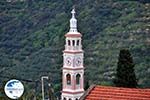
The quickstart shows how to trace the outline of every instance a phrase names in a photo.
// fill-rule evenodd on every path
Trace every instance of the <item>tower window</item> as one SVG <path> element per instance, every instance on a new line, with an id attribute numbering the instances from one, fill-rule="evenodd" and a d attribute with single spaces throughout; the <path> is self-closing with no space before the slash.
<path id="1" fill-rule="evenodd" d="M 77 46 L 79 46 L 79 40 L 77 40 Z"/>
<path id="2" fill-rule="evenodd" d="M 69 100 L 72 100 L 70 97 Z"/>
<path id="3" fill-rule="evenodd" d="M 73 47 L 75 44 L 75 40 L 73 40 Z"/>
<path id="4" fill-rule="evenodd" d="M 76 77 L 76 84 L 79 85 L 80 83 L 80 76 L 81 78 L 80 74 L 77 74 Z"/>
<path id="5" fill-rule="evenodd" d="M 67 85 L 71 85 L 71 76 L 72 75 L 68 74 L 66 76 L 67 81 Z"/>
<path id="6" fill-rule="evenodd" d="M 77 100 L 78 100 L 78 98 L 74 99 Z"/>
<path id="7" fill-rule="evenodd" d="M 68 46 L 70 46 L 71 42 L 70 44 L 70 40 L 68 40 Z"/>
<path id="8" fill-rule="evenodd" d="M 64 96 L 64 99 L 62 100 L 67 100 Z"/>

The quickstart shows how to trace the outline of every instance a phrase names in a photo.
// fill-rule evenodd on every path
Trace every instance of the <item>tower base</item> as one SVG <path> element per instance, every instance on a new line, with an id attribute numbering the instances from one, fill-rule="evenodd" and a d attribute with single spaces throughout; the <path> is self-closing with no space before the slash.
<path id="1" fill-rule="evenodd" d="M 79 98 L 84 94 L 84 90 L 83 92 L 77 93 L 67 93 L 63 92 L 62 91 L 61 100 L 79 100 Z"/>

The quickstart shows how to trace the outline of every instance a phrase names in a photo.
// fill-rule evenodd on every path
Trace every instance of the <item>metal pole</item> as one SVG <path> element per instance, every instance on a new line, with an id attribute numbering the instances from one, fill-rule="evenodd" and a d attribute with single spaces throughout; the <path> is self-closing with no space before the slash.
<path id="1" fill-rule="evenodd" d="M 42 100 L 44 100 L 44 89 L 43 82 L 43 78 L 41 78 L 42 84 Z"/>
<path id="2" fill-rule="evenodd" d="M 43 82 L 44 78 L 47 79 L 48 79 L 48 76 L 43 76 L 41 77 L 42 87 L 42 100 L 45 100 L 44 93 L 44 80 Z"/>

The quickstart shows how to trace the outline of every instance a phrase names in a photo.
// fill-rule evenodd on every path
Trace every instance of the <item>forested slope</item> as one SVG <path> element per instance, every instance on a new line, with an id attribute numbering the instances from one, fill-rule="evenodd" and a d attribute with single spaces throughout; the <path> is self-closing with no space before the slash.
<path id="1" fill-rule="evenodd" d="M 150 33 L 149 29 L 150 25 L 150 3 L 146 2 L 133 1 L 125 0 L 108 0 L 107 2 L 104 0 L 63 0 L 29 0 L 10 2 L 6 2 L 6 0 L 0 0 L 0 70 L 0 78 L 1 82 L 8 79 L 1 76 L 15 77 L 18 78 L 34 80 L 40 80 L 41 75 L 49 75 L 54 86 L 56 90 L 60 89 L 61 83 L 62 54 L 64 47 L 64 34 L 66 34 L 69 29 L 69 20 L 71 16 L 70 12 L 74 4 L 76 9 L 77 14 L 78 24 L 78 29 L 83 35 L 83 48 L 85 52 L 85 76 L 86 82 L 88 79 L 90 84 L 94 84 L 113 85 L 112 80 L 116 69 L 119 52 L 120 48 L 129 48 L 132 54 L 135 64 L 135 69 L 138 81 L 139 87 L 150 87 Z"/>

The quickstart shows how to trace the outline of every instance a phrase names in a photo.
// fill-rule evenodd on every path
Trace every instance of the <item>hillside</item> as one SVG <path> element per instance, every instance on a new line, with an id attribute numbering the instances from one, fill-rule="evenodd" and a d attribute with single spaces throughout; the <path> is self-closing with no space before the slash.
<path id="1" fill-rule="evenodd" d="M 69 0 L 62 1 L 60 0 L 27 0 L 11 2 L 7 2 L 6 0 L 0 0 L 0 70 L 0 82 L 7 80 L 14 77 L 19 79 L 34 80 L 32 81 L 39 80 L 42 75 L 49 75 L 56 91 L 60 90 L 61 82 L 62 54 L 64 47 L 64 34 L 66 34 L 69 29 L 69 20 L 71 16 L 70 12 L 73 5 L 75 5 L 77 14 L 78 24 L 78 28 L 83 35 L 83 48 L 85 52 L 85 81 L 89 80 L 89 83 L 92 84 L 113 85 L 112 80 L 116 69 L 119 52 L 120 48 L 129 48 L 132 54 L 135 64 L 135 69 L 138 81 L 139 87 L 145 88 L 146 87 L 150 87 L 150 32 L 150 4 L 148 1 L 142 2 L 138 1 L 114 0 L 108 0 L 107 2 L 104 0 L 73 0 L 75 1 Z"/>

